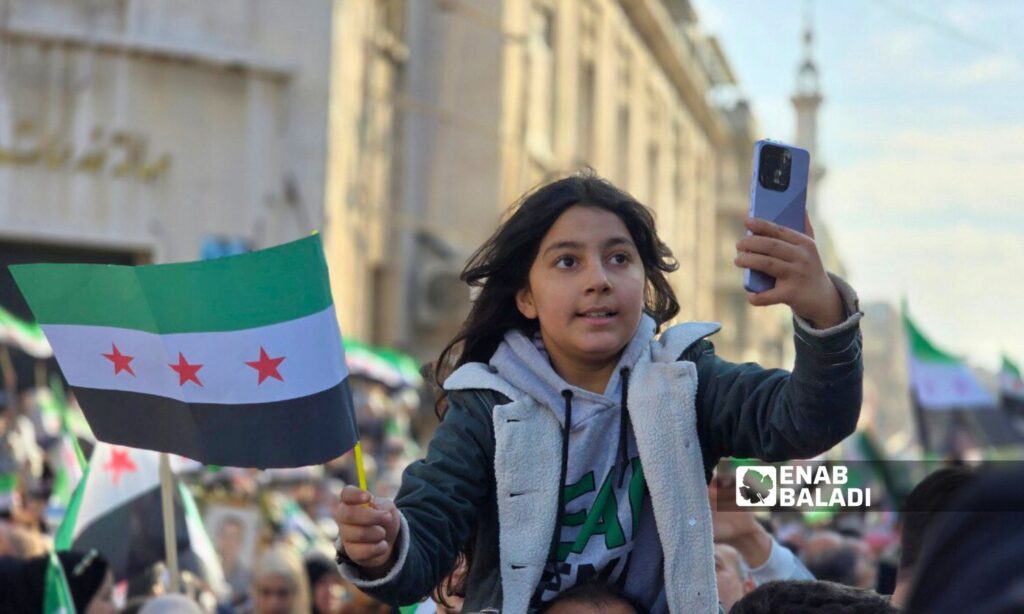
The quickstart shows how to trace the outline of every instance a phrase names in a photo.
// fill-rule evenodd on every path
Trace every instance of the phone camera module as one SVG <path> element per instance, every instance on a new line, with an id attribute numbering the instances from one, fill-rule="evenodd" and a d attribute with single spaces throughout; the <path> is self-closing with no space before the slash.
<path id="1" fill-rule="evenodd" d="M 770 190 L 782 192 L 786 191 L 790 184 L 792 165 L 792 155 L 786 148 L 773 145 L 764 145 L 760 151 L 758 180 L 762 187 Z"/>

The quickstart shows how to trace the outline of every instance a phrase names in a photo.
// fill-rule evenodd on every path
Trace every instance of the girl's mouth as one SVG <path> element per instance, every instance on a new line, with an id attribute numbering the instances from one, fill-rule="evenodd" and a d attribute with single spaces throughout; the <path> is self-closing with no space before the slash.
<path id="1" fill-rule="evenodd" d="M 611 321 L 617 314 L 617 311 L 605 310 L 607 311 L 590 311 L 577 314 L 577 316 L 589 322 L 596 323 L 602 323 Z"/>

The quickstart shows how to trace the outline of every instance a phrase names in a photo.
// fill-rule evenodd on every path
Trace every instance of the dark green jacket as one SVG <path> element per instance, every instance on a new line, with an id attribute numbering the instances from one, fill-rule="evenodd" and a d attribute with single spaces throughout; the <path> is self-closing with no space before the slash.
<path id="1" fill-rule="evenodd" d="M 828 331 L 814 331 L 806 322 L 796 321 L 794 372 L 728 362 L 716 356 L 712 343 L 702 336 L 686 344 L 672 368 L 696 387 L 689 414 L 684 406 L 658 418 L 666 425 L 665 415 L 678 416 L 684 426 L 696 434 L 697 444 L 692 452 L 695 463 L 682 456 L 666 478 L 659 487 L 654 463 L 645 460 L 643 445 L 640 450 L 661 534 L 665 515 L 678 525 L 686 515 L 701 533 L 692 544 L 688 540 L 682 554 L 672 555 L 679 542 L 692 539 L 683 530 L 680 537 L 662 537 L 666 559 L 692 556 L 701 559 L 696 568 L 681 568 L 703 594 L 670 595 L 669 604 L 675 611 L 704 609 L 715 584 L 706 485 L 720 458 L 728 456 L 778 461 L 812 457 L 829 449 L 855 430 L 861 403 L 862 374 L 860 316 L 855 296 L 844 283 L 840 290 L 847 304 L 848 320 Z M 501 536 L 516 531 L 499 523 L 499 499 L 518 495 L 499 484 L 506 471 L 500 457 L 517 453 L 512 450 L 496 455 L 496 440 L 500 446 L 505 436 L 496 436 L 496 420 L 505 430 L 533 414 L 508 415 L 504 409 L 514 406 L 514 390 L 504 394 L 490 387 L 450 390 L 448 412 L 436 432 L 426 458 L 407 468 L 396 502 L 404 517 L 398 545 L 399 561 L 385 579 L 361 580 L 356 569 L 344 565 L 341 569 L 363 590 L 391 604 L 410 604 L 426 596 L 453 567 L 457 553 L 472 539 L 474 552 L 464 611 L 474 612 L 489 608 L 507 610 L 503 587 L 515 586 L 516 575 L 529 565 L 501 559 L 523 556 L 534 562 L 544 560 L 555 524 L 547 500 L 557 500 L 557 489 L 541 495 L 531 508 L 546 518 L 531 538 L 536 544 L 506 544 Z M 689 501 L 659 507 L 657 491 L 686 490 Z M 642 383 L 630 378 L 630 401 L 643 393 Z M 552 442 L 538 441 L 530 454 L 544 454 Z M 632 418 L 639 446 L 644 426 Z M 666 568 L 666 589 L 671 589 L 672 569 Z M 715 325 L 697 333 L 703 336 L 718 329 Z M 539 558 L 535 548 L 545 550 Z M 520 442 L 517 449 L 531 444 Z"/>

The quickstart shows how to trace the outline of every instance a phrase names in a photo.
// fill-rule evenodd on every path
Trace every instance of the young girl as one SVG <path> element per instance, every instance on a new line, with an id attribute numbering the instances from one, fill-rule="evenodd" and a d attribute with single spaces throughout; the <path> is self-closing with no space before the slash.
<path id="1" fill-rule="evenodd" d="M 395 503 L 346 486 L 337 509 L 340 569 L 357 587 L 391 604 L 407 604 L 425 597 L 451 569 L 460 551 L 468 557 L 464 612 L 492 610 L 516 614 L 538 609 L 571 586 L 593 580 L 615 584 L 630 598 L 656 612 L 718 612 L 711 521 L 706 485 L 720 456 L 754 457 L 772 461 L 809 457 L 825 451 L 853 431 L 860 410 L 862 373 L 858 306 L 852 289 L 824 271 L 812 238 L 760 220 L 747 220 L 752 234 L 739 241 L 736 265 L 763 271 L 778 278 L 774 289 L 748 297 L 752 305 L 788 304 L 794 313 L 796 356 L 794 373 L 720 360 L 706 337 L 720 330 L 716 323 L 695 322 L 673 326 L 656 338 L 656 331 L 680 309 L 664 274 L 678 268 L 668 247 L 659 239 L 650 210 L 604 180 L 585 173 L 557 181 L 528 194 L 495 233 L 471 258 L 461 278 L 481 290 L 461 331 L 442 353 L 435 369 L 445 392 L 438 406 L 443 417 L 425 459 L 408 467 Z"/>

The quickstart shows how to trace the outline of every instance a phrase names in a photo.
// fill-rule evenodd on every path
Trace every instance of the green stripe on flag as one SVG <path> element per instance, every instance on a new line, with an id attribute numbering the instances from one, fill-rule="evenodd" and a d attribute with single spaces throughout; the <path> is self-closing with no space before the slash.
<path id="1" fill-rule="evenodd" d="M 43 614 L 75 614 L 75 608 L 71 592 L 61 563 L 55 552 L 51 551 L 49 555 L 48 565 L 45 580 Z"/>
<path id="2" fill-rule="evenodd" d="M 902 305 L 902 318 L 911 352 L 916 359 L 924 362 L 960 364 L 960 359 L 937 348 L 920 330 L 910 317 L 905 300 Z"/>
<path id="3" fill-rule="evenodd" d="M 1012 362 L 1007 356 L 1003 355 L 1002 358 L 1002 365 L 1001 370 L 1006 373 L 1007 373 L 1016 378 L 1021 378 L 1021 372 L 1017 365 Z"/>
<path id="4" fill-rule="evenodd" d="M 332 304 L 326 263 L 319 234 L 286 244 L 242 255 L 206 261 L 133 267 L 112 265 L 54 264 L 16 265 L 9 267 L 39 324 L 71 324 L 119 327 L 161 334 L 243 330 L 295 319 L 320 312 Z"/>
<path id="5" fill-rule="evenodd" d="M 75 531 L 84 491 L 89 478 L 91 467 L 87 465 L 81 478 L 73 494 L 66 510 L 65 515 L 60 524 L 54 539 L 54 548 L 59 551 L 70 550 L 73 544 Z"/>

